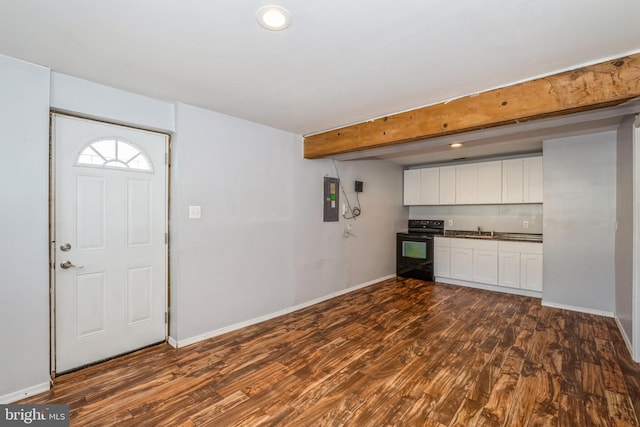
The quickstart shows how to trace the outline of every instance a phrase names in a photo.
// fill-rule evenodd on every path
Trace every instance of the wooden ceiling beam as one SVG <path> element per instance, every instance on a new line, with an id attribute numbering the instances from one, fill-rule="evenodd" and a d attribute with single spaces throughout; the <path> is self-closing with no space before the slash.
<path id="1" fill-rule="evenodd" d="M 310 159 L 404 143 L 527 121 L 557 116 L 618 105 L 640 96 L 640 53 L 632 55 L 477 94 L 467 96 L 450 101 L 388 116 L 305 137 L 304 142 L 304 157 Z"/>

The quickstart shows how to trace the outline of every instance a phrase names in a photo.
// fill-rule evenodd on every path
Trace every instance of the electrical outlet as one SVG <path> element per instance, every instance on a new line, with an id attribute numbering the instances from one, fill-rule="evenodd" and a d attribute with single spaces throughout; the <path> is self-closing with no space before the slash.
<path id="1" fill-rule="evenodd" d="M 524 220 L 523 223 L 523 227 L 524 229 L 528 229 L 529 227 L 529 222 L 526 220 Z"/>
<path id="2" fill-rule="evenodd" d="M 189 208 L 188 213 L 189 211 L 188 218 L 191 219 L 200 219 L 201 217 L 201 206 L 197 205 L 190 205 Z"/>
<path id="3" fill-rule="evenodd" d="M 447 223 L 448 227 L 452 227 L 453 225 L 453 220 L 451 219 L 449 219 Z"/>

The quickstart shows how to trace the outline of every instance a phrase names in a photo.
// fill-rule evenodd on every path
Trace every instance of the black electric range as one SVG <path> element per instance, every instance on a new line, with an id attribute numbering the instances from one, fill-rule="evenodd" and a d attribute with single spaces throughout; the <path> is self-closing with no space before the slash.
<path id="1" fill-rule="evenodd" d="M 396 258 L 396 274 L 401 277 L 414 278 L 427 281 L 433 281 L 434 238 L 435 236 L 444 234 L 444 220 L 408 220 L 408 232 L 397 233 Z"/>

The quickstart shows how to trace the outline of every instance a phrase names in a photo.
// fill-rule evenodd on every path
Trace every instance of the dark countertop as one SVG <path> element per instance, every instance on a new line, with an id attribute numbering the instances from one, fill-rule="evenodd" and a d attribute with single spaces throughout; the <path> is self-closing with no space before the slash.
<path id="1" fill-rule="evenodd" d="M 454 238 L 466 238 L 486 240 L 509 241 L 527 242 L 542 243 L 543 239 L 543 235 L 534 233 L 522 233 L 500 232 L 488 232 L 484 231 L 479 233 L 476 231 L 450 230 L 446 230 L 443 237 Z"/>

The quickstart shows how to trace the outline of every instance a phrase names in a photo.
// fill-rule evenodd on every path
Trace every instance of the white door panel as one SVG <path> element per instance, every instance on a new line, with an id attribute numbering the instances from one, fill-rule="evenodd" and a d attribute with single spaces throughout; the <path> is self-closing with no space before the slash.
<path id="1" fill-rule="evenodd" d="M 167 139 L 165 135 L 60 115 L 53 115 L 53 135 L 55 154 L 55 305 L 56 371 L 60 373 L 164 340 L 166 336 L 165 313 L 167 305 L 167 250 L 164 237 L 167 230 L 166 174 L 165 157 L 167 150 Z M 60 264 L 69 261 L 74 266 L 64 270 Z M 71 246 L 68 250 L 60 249 L 66 242 Z"/>

